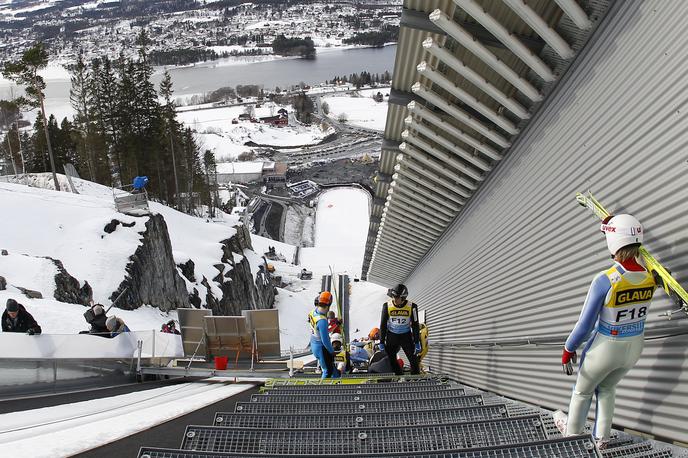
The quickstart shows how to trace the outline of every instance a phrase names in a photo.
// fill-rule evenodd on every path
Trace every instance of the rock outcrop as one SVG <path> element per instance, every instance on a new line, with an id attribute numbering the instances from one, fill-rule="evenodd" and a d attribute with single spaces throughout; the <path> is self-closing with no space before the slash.
<path id="1" fill-rule="evenodd" d="M 68 273 L 61 261 L 48 257 L 46 258 L 51 260 L 55 266 L 58 272 L 55 276 L 55 290 L 53 295 L 55 299 L 61 302 L 71 303 L 84 305 L 88 305 L 93 297 L 93 292 L 91 287 L 86 280 L 83 286 L 80 285 L 79 281 Z"/>
<path id="2" fill-rule="evenodd" d="M 131 257 L 126 269 L 125 277 L 117 289 L 110 295 L 110 300 L 114 301 L 123 290 L 125 293 L 115 307 L 132 310 L 146 304 L 151 304 L 165 311 L 182 307 L 189 307 L 190 303 L 185 283 L 179 274 L 172 253 L 172 248 L 166 223 L 162 215 L 155 214 L 150 216 L 146 224 L 146 229 L 142 234 L 142 243 Z"/>
<path id="3" fill-rule="evenodd" d="M 215 266 L 218 270 L 218 275 L 211 280 L 219 284 L 222 294 L 222 298 L 216 298 L 210 293 L 206 299 L 208 307 L 212 309 L 214 314 L 221 315 L 240 315 L 242 310 L 257 309 L 267 309 L 273 307 L 275 290 L 270 273 L 262 266 L 256 274 L 252 273 L 250 264 L 244 255 L 244 250 L 252 250 L 250 233 L 246 227 L 242 225 L 234 226 L 236 234 L 230 238 L 222 241 L 222 251 L 221 264 Z"/>

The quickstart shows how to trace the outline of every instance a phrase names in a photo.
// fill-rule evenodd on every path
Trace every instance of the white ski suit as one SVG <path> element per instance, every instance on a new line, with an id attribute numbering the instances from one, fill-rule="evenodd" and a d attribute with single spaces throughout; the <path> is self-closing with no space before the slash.
<path id="1" fill-rule="evenodd" d="M 616 386 L 623 377 L 636 363 L 642 353 L 644 336 L 644 324 L 656 284 L 651 273 L 644 271 L 628 271 L 618 262 L 613 267 L 597 275 L 591 286 L 578 322 L 566 341 L 566 351 L 573 352 L 587 339 L 582 355 L 577 379 L 570 403 L 566 435 L 582 434 L 593 394 L 597 396 L 596 416 L 593 436 L 598 439 L 609 440 L 614 409 Z"/>

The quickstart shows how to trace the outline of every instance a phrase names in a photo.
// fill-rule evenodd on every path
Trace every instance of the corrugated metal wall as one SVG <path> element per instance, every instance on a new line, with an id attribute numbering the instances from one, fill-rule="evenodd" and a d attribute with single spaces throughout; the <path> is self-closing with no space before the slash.
<path id="1" fill-rule="evenodd" d="M 646 227 L 646 243 L 650 251 L 668 266 L 683 285 L 688 285 L 688 35 L 688 2 L 642 1 L 622 1 L 615 5 L 548 102 L 455 221 L 407 280 L 413 300 L 426 310 L 433 346 L 426 361 L 433 369 L 457 376 L 463 382 L 552 408 L 566 408 L 574 378 L 562 374 L 560 363 L 561 346 L 472 347 L 449 348 L 449 342 L 552 336 L 561 343 L 575 323 L 593 275 L 611 264 L 597 221 L 573 200 L 576 191 L 591 190 L 611 211 L 634 213 Z M 688 395 L 688 336 L 648 341 L 641 360 L 619 387 L 615 424 L 687 443 Z M 688 329 L 688 320 L 668 321 L 657 314 L 672 308 L 660 290 L 650 313 L 648 337 Z"/>

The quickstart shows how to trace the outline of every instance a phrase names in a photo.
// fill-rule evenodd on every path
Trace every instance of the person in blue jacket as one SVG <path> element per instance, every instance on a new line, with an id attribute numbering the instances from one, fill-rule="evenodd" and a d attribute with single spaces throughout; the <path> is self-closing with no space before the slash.
<path id="1" fill-rule="evenodd" d="M 318 296 L 316 308 L 308 314 L 308 319 L 311 329 L 310 346 L 313 354 L 318 360 L 322 369 L 322 378 L 339 378 L 340 374 L 334 365 L 334 357 L 335 353 L 328 333 L 328 323 L 327 314 L 332 303 L 333 299 L 332 294 L 328 291 L 324 291 Z"/>
<path id="2" fill-rule="evenodd" d="M 631 215 L 621 214 L 609 218 L 602 223 L 601 230 L 605 234 L 608 248 L 614 259 L 613 266 L 597 275 L 591 285 L 578 321 L 566 341 L 562 356 L 562 363 L 567 374 L 572 375 L 577 349 L 584 344 L 577 379 L 570 402 L 568 417 L 561 411 L 555 412 L 554 417 L 556 425 L 564 436 L 583 434 L 588 411 L 594 394 L 596 398 L 596 419 L 593 435 L 600 450 L 608 447 L 614 410 L 616 386 L 637 362 L 642 352 L 644 341 L 644 325 L 657 283 L 652 273 L 639 263 L 639 248 L 643 241 L 643 228 L 639 221 Z"/>

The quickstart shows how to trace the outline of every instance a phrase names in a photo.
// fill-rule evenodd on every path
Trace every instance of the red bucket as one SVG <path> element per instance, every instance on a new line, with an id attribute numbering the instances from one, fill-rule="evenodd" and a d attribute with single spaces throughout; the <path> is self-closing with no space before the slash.
<path id="1" fill-rule="evenodd" d="M 228 357 L 224 356 L 215 356 L 214 359 L 215 369 L 220 370 L 225 370 L 227 369 L 228 361 Z"/>

